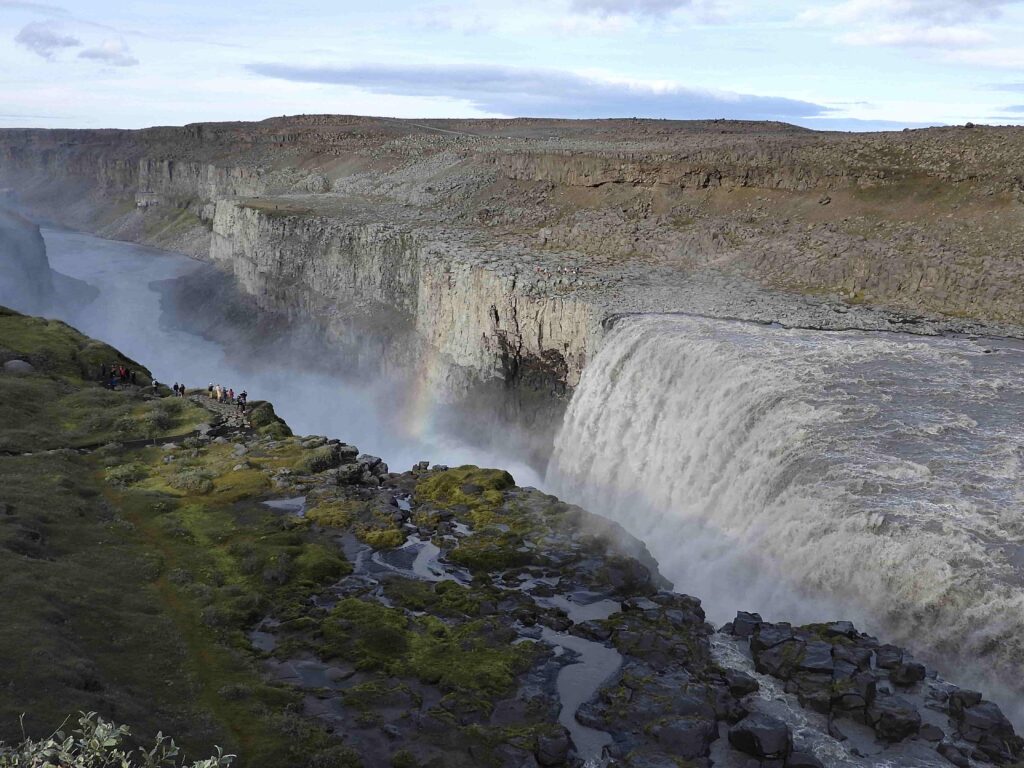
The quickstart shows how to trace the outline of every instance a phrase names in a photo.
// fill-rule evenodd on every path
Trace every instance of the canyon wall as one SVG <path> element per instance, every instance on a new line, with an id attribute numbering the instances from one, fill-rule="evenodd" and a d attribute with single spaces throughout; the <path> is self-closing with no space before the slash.
<path id="1" fill-rule="evenodd" d="M 411 371 L 449 397 L 463 397 L 482 384 L 512 397 L 563 400 L 603 338 L 602 320 L 621 313 L 685 312 L 825 327 L 904 327 L 862 307 L 883 307 L 902 315 L 946 314 L 948 327 L 1000 322 L 1011 333 L 1024 319 L 1024 130 L 1007 128 L 955 128 L 885 134 L 831 134 L 768 123 L 636 121 L 400 121 L 340 116 L 306 116 L 262 121 L 126 131 L 0 131 L 0 186 L 15 189 L 22 209 L 32 217 L 209 259 L 235 278 L 262 308 L 315 322 L 351 353 L 357 367 Z"/>

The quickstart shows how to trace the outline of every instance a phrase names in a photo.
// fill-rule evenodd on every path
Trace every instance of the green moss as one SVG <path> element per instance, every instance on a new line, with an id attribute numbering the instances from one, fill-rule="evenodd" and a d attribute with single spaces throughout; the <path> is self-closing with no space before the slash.
<path id="1" fill-rule="evenodd" d="M 535 649 L 532 644 L 511 645 L 513 634 L 496 622 L 476 621 L 452 627 L 433 617 L 409 618 L 401 610 L 349 597 L 339 603 L 323 626 L 324 647 L 320 650 L 328 656 L 339 656 L 353 662 L 359 669 L 380 671 L 392 676 L 412 675 L 424 682 L 438 685 L 447 690 L 491 697 L 506 693 L 512 688 L 517 675 L 527 670 L 534 659 Z"/>
<path id="2" fill-rule="evenodd" d="M 334 581 L 351 572 L 351 565 L 336 552 L 320 544 L 306 544 L 303 548 L 301 553 L 295 560 L 296 573 L 295 578 L 300 581 L 318 585 Z"/>
<path id="3" fill-rule="evenodd" d="M 434 474 L 416 486 L 415 494 L 417 502 L 429 502 L 444 509 L 463 504 L 469 509 L 475 527 L 482 527 L 492 522 L 496 511 L 500 508 L 504 500 L 504 491 L 514 487 L 515 481 L 509 473 L 503 470 L 483 469 L 468 465 Z"/>
<path id="4" fill-rule="evenodd" d="M 483 532 L 461 539 L 457 548 L 448 555 L 450 560 L 466 567 L 475 572 L 496 572 L 528 565 L 534 562 L 535 558 L 530 550 L 521 551 L 525 540 L 521 536 L 513 532 Z"/>
<path id="5" fill-rule="evenodd" d="M 375 549 L 391 549 L 399 547 L 406 541 L 407 535 L 401 530 L 396 528 L 384 529 L 373 529 L 363 528 L 359 533 L 359 538 L 367 544 Z"/>
<path id="6" fill-rule="evenodd" d="M 247 418 L 252 427 L 264 434 L 270 434 L 275 437 L 280 438 L 291 436 L 291 431 L 283 421 L 277 415 L 272 405 L 265 401 L 253 401 L 249 406 L 247 412 Z"/>
<path id="7" fill-rule="evenodd" d="M 346 528 L 351 527 L 356 509 L 360 503 L 348 500 L 338 500 L 336 501 L 323 502 L 306 511 L 306 518 L 315 523 L 325 527 Z"/>
<path id="8" fill-rule="evenodd" d="M 305 451 L 302 457 L 295 464 L 295 470 L 302 474 L 316 474 L 338 466 L 340 462 L 338 453 L 335 447 L 331 445 L 326 445 Z"/>
<path id="9" fill-rule="evenodd" d="M 395 578 L 385 583 L 385 594 L 394 604 L 412 611 L 424 612 L 443 617 L 474 617 L 478 615 L 482 601 L 494 598 L 482 589 L 463 586 L 453 581 L 444 581 L 433 583 L 419 580 Z"/>

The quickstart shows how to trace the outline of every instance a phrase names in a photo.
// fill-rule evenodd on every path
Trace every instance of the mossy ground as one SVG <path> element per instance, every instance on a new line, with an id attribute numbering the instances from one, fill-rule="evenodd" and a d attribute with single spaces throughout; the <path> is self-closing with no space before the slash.
<path id="1" fill-rule="evenodd" d="M 0 685 L 0 740 L 20 737 L 19 715 L 30 733 L 47 734 L 74 711 L 94 711 L 132 725 L 142 741 L 159 731 L 172 732 L 191 754 L 207 753 L 214 743 L 244 755 L 245 766 L 297 765 L 330 744 L 323 730 L 297 715 L 297 696 L 291 689 L 266 684 L 258 672 L 243 629 L 266 610 L 285 617 L 302 613 L 311 593 L 351 568 L 339 553 L 314 540 L 255 501 L 270 485 L 258 468 L 229 471 L 239 460 L 223 445 L 178 450 L 185 458 L 166 463 L 161 448 L 78 451 L 70 448 L 142 437 L 160 440 L 189 432 L 211 414 L 186 400 L 153 397 L 143 388 L 109 392 L 95 382 L 101 363 L 122 362 L 138 371 L 147 385 L 150 377 L 142 367 L 63 324 L 0 311 L 0 350 L 6 359 L 27 359 L 37 372 L 23 376 L 0 375 L 0 447 L 16 455 L 0 458 L 0 598 L 7 620 L 0 623 Z M 171 481 L 190 471 L 210 484 Z M 271 455 L 270 461 L 294 463 L 295 455 Z M 290 445 L 281 454 L 299 452 Z"/>

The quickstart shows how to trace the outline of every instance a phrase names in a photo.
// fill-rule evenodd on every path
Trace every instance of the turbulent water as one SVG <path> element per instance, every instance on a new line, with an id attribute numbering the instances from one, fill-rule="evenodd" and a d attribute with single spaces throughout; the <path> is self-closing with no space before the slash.
<path id="1" fill-rule="evenodd" d="M 161 309 L 161 292 L 151 283 L 184 277 L 203 267 L 200 263 L 180 255 L 123 242 L 106 240 L 75 232 L 47 229 L 43 233 L 51 266 L 56 272 L 79 279 L 98 289 L 98 296 L 82 309 L 58 305 L 48 315 L 67 321 L 87 334 L 106 341 L 151 369 L 158 379 L 169 385 L 176 381 L 198 388 L 216 382 L 249 394 L 251 400 L 272 400 L 276 411 L 300 434 L 326 434 L 350 441 L 364 451 L 379 456 L 397 469 L 405 469 L 420 460 L 456 465 L 470 463 L 508 467 L 523 484 L 540 483 L 536 473 L 516 456 L 497 455 L 470 445 L 434 424 L 431 405 L 423 402 L 423 393 L 409 383 L 396 380 L 347 383 L 331 371 L 332 363 L 329 350 L 311 345 L 305 336 L 279 339 L 275 349 L 291 349 L 287 357 L 248 356 L 245 349 L 229 349 L 176 326 Z"/>
<path id="2" fill-rule="evenodd" d="M 620 321 L 585 371 L 557 440 L 546 478 L 551 491 L 616 520 L 645 541 L 678 589 L 702 597 L 714 620 L 727 620 L 737 609 L 758 610 L 768 618 L 802 620 L 848 618 L 935 659 L 952 678 L 982 680 L 1016 679 L 1024 659 L 1024 388 L 1024 350 L 1009 343 L 848 332 L 827 333 L 681 317 L 647 317 Z"/>

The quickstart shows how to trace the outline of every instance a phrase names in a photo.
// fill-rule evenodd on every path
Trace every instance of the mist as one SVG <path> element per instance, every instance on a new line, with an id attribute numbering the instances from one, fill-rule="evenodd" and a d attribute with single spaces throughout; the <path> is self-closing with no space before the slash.
<path id="1" fill-rule="evenodd" d="M 471 441 L 456 433 L 457 413 L 412 376 L 399 371 L 375 374 L 345 358 L 308 325 L 259 316 L 237 317 L 247 307 L 243 297 L 229 295 L 230 282 L 207 265 L 173 253 L 66 230 L 42 230 L 52 269 L 91 286 L 98 292 L 85 306 L 53 304 L 44 314 L 67 322 L 87 334 L 106 341 L 150 369 L 160 382 L 204 389 L 211 383 L 247 393 L 250 400 L 269 400 L 297 434 L 321 434 L 354 444 L 364 452 L 381 457 L 395 470 L 403 470 L 422 460 L 454 466 L 468 463 L 506 467 L 521 485 L 540 485 L 541 477 L 524 452 L 493 450 L 484 439 Z M 219 288 L 190 300 L 181 294 L 192 286 L 221 282 Z M 475 422 L 481 438 L 506 425 Z M 238 319 L 247 319 L 245 326 L 233 325 Z"/>

